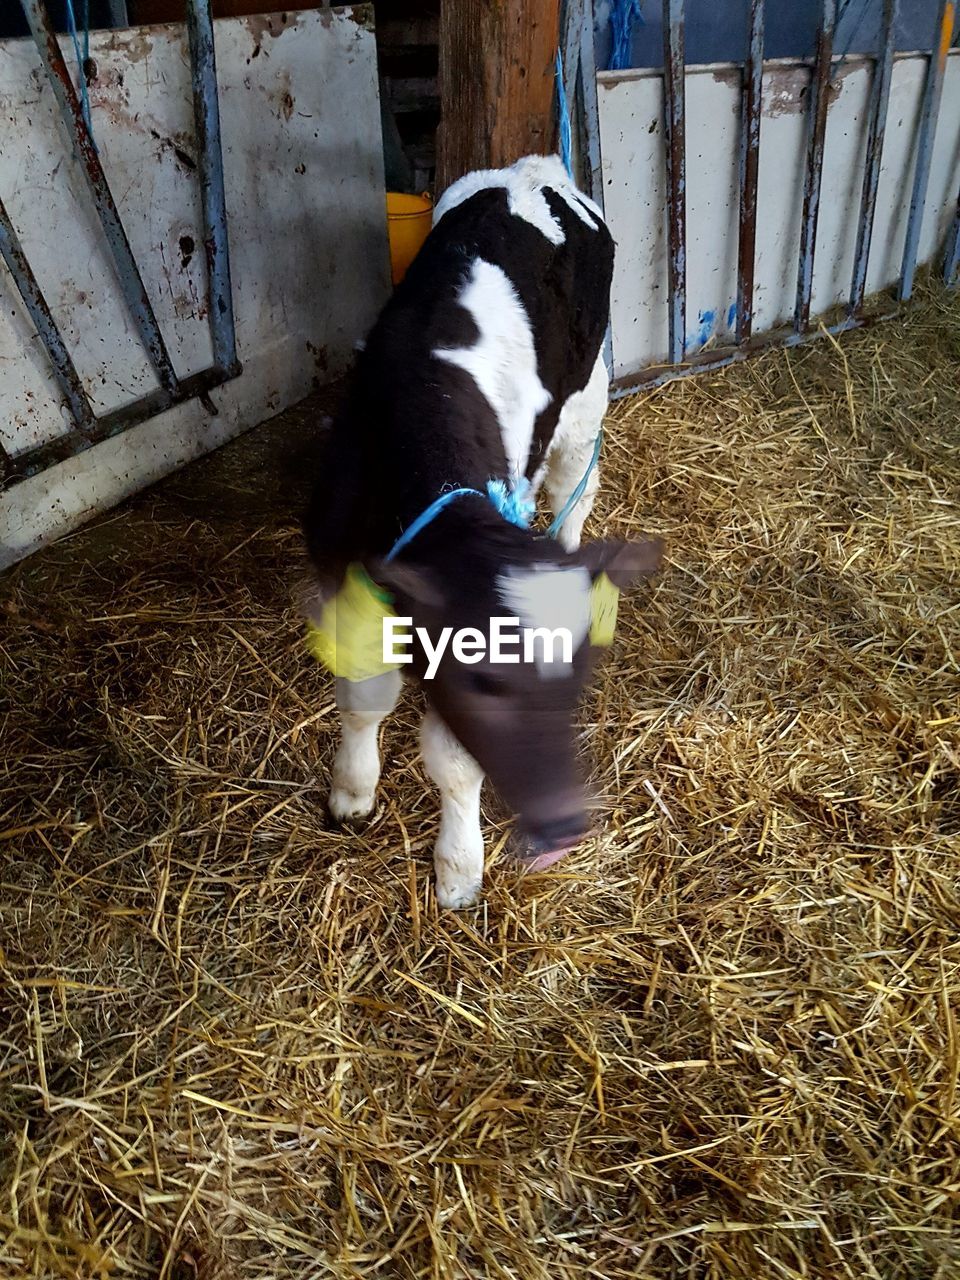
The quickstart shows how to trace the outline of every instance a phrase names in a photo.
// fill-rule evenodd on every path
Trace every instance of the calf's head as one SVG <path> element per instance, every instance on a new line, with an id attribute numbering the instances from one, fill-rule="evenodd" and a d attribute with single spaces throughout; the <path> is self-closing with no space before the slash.
<path id="1" fill-rule="evenodd" d="M 377 565 L 374 576 L 394 594 L 397 614 L 411 617 L 422 638 L 413 640 L 413 668 L 422 677 L 427 699 L 478 763 L 517 820 L 527 863 L 546 867 L 575 845 L 588 831 L 586 794 L 576 761 L 574 720 L 578 701 L 598 648 L 590 640 L 596 605 L 594 585 L 603 574 L 617 590 L 657 571 L 663 549 L 659 541 L 591 543 L 572 553 L 562 552 L 553 541 L 522 535 L 514 539 L 509 551 L 483 544 L 458 550 L 455 569 L 411 560 Z"/>

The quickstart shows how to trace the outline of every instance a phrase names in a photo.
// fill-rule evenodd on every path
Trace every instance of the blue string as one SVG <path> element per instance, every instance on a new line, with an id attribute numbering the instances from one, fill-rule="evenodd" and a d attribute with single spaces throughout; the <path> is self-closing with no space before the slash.
<path id="1" fill-rule="evenodd" d="M 572 159 L 572 134 L 569 108 L 565 90 L 562 53 L 558 48 L 556 56 L 555 71 L 561 158 L 569 176 L 573 178 Z"/>
<path id="2" fill-rule="evenodd" d="M 66 0 L 66 11 L 69 32 L 74 48 L 78 69 L 78 78 L 82 113 L 91 141 L 96 149 L 93 137 L 91 113 L 84 66 L 84 55 L 81 50 L 73 4 L 73 0 Z M 84 19 L 85 47 L 89 56 L 89 19 L 88 0 L 84 0 L 83 15 Z"/>
<path id="3" fill-rule="evenodd" d="M 520 527 L 528 527 L 535 513 L 535 501 L 532 495 L 529 481 L 524 476 L 516 486 L 508 486 L 504 480 L 490 480 L 487 485 L 487 494 L 501 515 L 511 523 Z"/>
<path id="4" fill-rule="evenodd" d="M 535 504 L 529 481 L 524 477 L 515 485 L 509 485 L 503 480 L 488 480 L 486 496 L 502 516 L 512 524 L 525 528 L 529 526 L 535 513 Z M 385 557 L 389 562 L 422 531 L 451 502 L 462 496 L 485 496 L 480 490 L 467 487 L 459 487 L 443 493 L 428 506 L 399 537 Z M 602 426 L 596 438 L 592 455 L 583 477 L 547 530 L 548 537 L 556 538 L 563 524 L 585 491 L 589 477 L 597 463 L 602 445 L 603 432 Z"/>
<path id="5" fill-rule="evenodd" d="M 456 488 L 440 495 L 436 500 L 428 506 L 400 536 L 385 557 L 387 561 L 391 560 L 451 502 L 459 497 L 468 495 L 483 496 L 480 491 L 470 488 Z"/>
<path id="6" fill-rule="evenodd" d="M 592 456 L 585 472 L 579 483 L 549 527 L 547 532 L 550 537 L 556 538 L 563 524 L 585 491 L 589 477 L 597 463 L 601 448 L 603 436 L 602 425 L 596 437 Z"/>
<path id="7" fill-rule="evenodd" d="M 835 67 L 831 66 L 831 82 L 833 82 L 838 74 L 844 67 L 850 54 L 853 44 L 862 25 L 867 12 L 867 2 L 863 0 L 863 5 L 847 40 L 846 47 L 841 54 Z M 840 31 L 842 21 L 851 4 L 851 0 L 840 0 L 834 23 L 835 39 L 835 49 L 839 43 L 836 38 Z"/>
<path id="8" fill-rule="evenodd" d="M 632 30 L 634 22 L 638 20 L 643 23 L 643 19 L 640 0 L 611 0 L 611 12 L 610 16 L 612 44 L 608 70 L 620 70 L 628 68 L 632 65 Z"/>

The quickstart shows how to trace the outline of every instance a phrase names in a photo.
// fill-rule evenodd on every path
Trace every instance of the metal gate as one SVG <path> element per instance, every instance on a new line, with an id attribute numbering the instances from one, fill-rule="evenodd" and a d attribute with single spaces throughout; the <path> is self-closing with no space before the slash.
<path id="1" fill-rule="evenodd" d="M 825 324 L 811 319 L 811 300 L 824 162 L 827 118 L 838 0 L 820 0 L 815 55 L 806 107 L 806 148 L 793 323 L 758 334 L 753 331 L 762 95 L 764 80 L 764 0 L 749 0 L 747 57 L 740 69 L 739 186 L 736 304 L 734 340 L 708 350 L 687 354 L 687 194 L 685 0 L 663 0 L 663 120 L 666 173 L 666 245 L 668 360 L 616 380 L 610 389 L 615 397 L 677 377 L 728 364 L 771 346 L 793 345 L 891 318 L 912 295 L 948 54 L 955 30 L 954 0 L 940 0 L 930 41 L 905 237 L 895 295 L 885 307 L 865 309 L 864 302 L 889 101 L 899 0 L 884 0 L 880 48 L 873 63 L 860 208 L 849 210 L 857 225 L 852 277 L 841 317 Z M 593 62 L 593 0 L 567 0 L 564 27 L 564 85 L 567 101 L 575 102 L 585 186 L 597 201 L 603 203 L 596 78 Z M 960 195 L 940 267 L 944 281 L 955 288 L 960 274 Z"/>
<path id="2" fill-rule="evenodd" d="M 208 285 L 207 309 L 212 340 L 213 364 L 183 379 L 176 373 L 122 223 L 78 95 L 43 0 L 19 0 L 95 208 L 127 312 L 155 371 L 158 387 L 142 397 L 97 417 L 77 370 L 0 196 L 0 252 L 44 347 L 72 424 L 66 432 L 36 446 L 12 455 L 0 443 L 0 483 L 6 488 L 189 399 L 198 398 L 210 414 L 217 414 L 208 392 L 242 372 L 237 353 L 231 284 L 214 45 L 209 0 L 185 0 L 189 44 L 204 247 Z"/>

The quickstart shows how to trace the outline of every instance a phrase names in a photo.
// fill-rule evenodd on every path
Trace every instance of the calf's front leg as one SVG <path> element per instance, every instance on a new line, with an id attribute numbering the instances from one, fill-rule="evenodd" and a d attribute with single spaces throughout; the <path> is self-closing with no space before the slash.
<path id="1" fill-rule="evenodd" d="M 441 798 L 440 828 L 434 851 L 437 901 L 443 909 L 459 909 L 473 905 L 479 897 L 482 886 L 484 851 L 480 820 L 480 798 L 483 774 L 476 762 L 466 751 L 435 712 L 428 710 L 421 727 L 421 752 L 427 774 L 439 789 Z"/>
<path id="2" fill-rule="evenodd" d="M 331 815 L 338 821 L 342 821 L 367 816 L 373 809 L 380 772 L 379 730 L 382 719 L 393 710 L 399 697 L 402 679 L 399 671 L 390 671 L 355 683 L 342 678 L 336 680 L 335 694 L 342 725 L 342 740 L 334 763 L 331 789 L 328 802 Z"/>

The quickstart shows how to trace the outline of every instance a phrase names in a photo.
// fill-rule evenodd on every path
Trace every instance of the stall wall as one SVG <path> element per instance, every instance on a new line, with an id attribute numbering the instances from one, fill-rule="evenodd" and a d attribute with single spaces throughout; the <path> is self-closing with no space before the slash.
<path id="1" fill-rule="evenodd" d="M 286 406 L 344 370 L 390 290 L 375 44 L 370 6 L 217 21 L 215 33 L 232 272 L 241 376 L 211 393 L 219 414 L 212 416 L 196 401 L 177 407 L 0 494 L 0 565 L 6 564 Z M 202 370 L 212 362 L 188 52 L 182 25 L 94 33 L 90 50 L 98 72 L 90 90 L 94 139 L 178 375 Z M 99 225 L 30 40 L 0 43 L 0 191 L 97 413 L 131 402 L 157 385 L 122 303 Z M 67 422 L 46 356 L 9 276 L 0 265 L 0 437 L 11 455 L 63 433 Z"/>
<path id="2" fill-rule="evenodd" d="M 668 360 L 666 180 L 663 135 L 663 84 L 660 72 L 638 71 L 601 73 L 598 86 L 605 214 L 617 244 L 611 320 L 614 376 L 621 379 Z M 741 72 L 739 66 L 688 67 L 686 79 L 687 163 L 687 355 L 733 337 L 736 316 Z M 755 334 L 791 320 L 795 304 L 807 133 L 806 106 L 810 67 L 793 61 L 765 64 L 760 149 L 754 316 Z M 849 295 L 864 165 L 872 62 L 854 59 L 835 69 L 830 96 L 812 301 L 812 314 L 822 313 Z M 867 287 L 868 293 L 896 283 L 900 273 L 927 57 L 901 56 L 894 65 Z M 928 262 L 941 251 L 960 191 L 960 56 L 954 51 L 948 59 L 918 260 Z"/>

